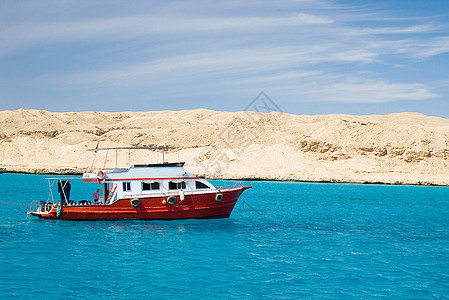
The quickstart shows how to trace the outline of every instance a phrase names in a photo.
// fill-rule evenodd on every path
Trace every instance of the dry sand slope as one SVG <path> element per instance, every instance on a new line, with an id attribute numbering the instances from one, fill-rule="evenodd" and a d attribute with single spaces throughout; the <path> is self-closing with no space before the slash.
<path id="1" fill-rule="evenodd" d="M 181 148 L 178 153 L 167 153 L 166 158 L 171 161 L 178 160 L 178 156 L 193 173 L 210 178 L 252 178 L 286 180 L 346 182 L 422 184 L 449 185 L 449 120 L 414 113 L 362 116 L 338 115 L 303 116 L 280 113 L 219 112 L 201 109 L 185 111 L 133 112 L 82 112 L 56 113 L 45 111 L 20 109 L 16 111 L 0 111 L 0 166 L 10 171 L 37 173 L 77 173 L 91 166 L 93 154 L 84 150 L 95 147 L 100 140 L 100 147 L 123 146 L 173 146 Z M 150 151 L 133 151 L 131 160 L 135 162 L 160 162 L 161 154 Z M 101 168 L 115 167 L 115 153 L 109 153 L 106 166 L 102 165 L 106 152 L 98 154 L 96 167 Z M 128 151 L 121 151 L 118 157 L 119 166 L 128 165 Z"/>

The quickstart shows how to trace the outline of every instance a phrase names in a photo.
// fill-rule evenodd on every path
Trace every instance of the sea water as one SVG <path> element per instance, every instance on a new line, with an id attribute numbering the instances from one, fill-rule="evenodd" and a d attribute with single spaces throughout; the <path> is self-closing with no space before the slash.
<path id="1" fill-rule="evenodd" d="M 36 299 L 96 298 L 105 299 L 171 299 L 175 298 L 196 299 L 242 299 L 375 298 L 449 298 L 449 188 L 438 187 L 330 184 L 255 181 L 252 189 L 244 192 L 229 219 L 161 221 L 75 221 L 27 219 L 25 213 L 29 206 L 0 203 L 0 298 Z M 24 204 L 48 198 L 48 184 L 44 176 L 34 175 L 2 174 L 0 178 L 0 201 Z M 72 200 L 90 199 L 97 188 L 96 184 L 83 184 L 72 181 Z M 219 185 L 230 182 L 212 182 Z"/>

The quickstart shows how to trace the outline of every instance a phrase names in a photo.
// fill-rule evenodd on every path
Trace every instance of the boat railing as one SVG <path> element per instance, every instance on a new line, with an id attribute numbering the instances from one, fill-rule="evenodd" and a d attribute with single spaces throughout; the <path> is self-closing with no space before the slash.
<path id="1" fill-rule="evenodd" d="M 82 173 L 91 173 L 99 171 L 99 170 L 104 171 L 109 173 L 113 173 L 113 172 L 118 170 L 123 171 L 123 170 L 127 170 L 130 168 L 126 168 L 124 167 L 120 168 L 116 167 L 117 168 L 111 167 L 106 167 L 102 168 L 91 168 L 81 169 Z"/>
<path id="2" fill-rule="evenodd" d="M 40 205 L 40 202 L 38 200 L 34 200 L 30 203 L 30 207 L 28 213 L 29 214 L 31 212 L 36 212 L 38 209 Z"/>
<path id="3" fill-rule="evenodd" d="M 29 211 L 42 212 L 47 212 L 51 210 L 53 208 L 54 204 L 49 202 L 46 202 L 42 200 L 41 201 L 35 200 L 33 200 L 30 205 L 30 207 Z"/>
<path id="4" fill-rule="evenodd" d="M 215 188 L 219 189 L 222 189 L 237 188 L 243 187 L 245 183 L 244 181 L 239 181 L 237 182 L 233 185 L 228 185 L 218 186 Z M 252 187 L 252 182 L 251 185 Z"/>

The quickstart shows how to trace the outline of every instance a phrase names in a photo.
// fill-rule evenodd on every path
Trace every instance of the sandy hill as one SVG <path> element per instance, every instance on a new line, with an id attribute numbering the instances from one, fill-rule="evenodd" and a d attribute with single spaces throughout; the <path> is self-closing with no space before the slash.
<path id="1" fill-rule="evenodd" d="M 304 116 L 273 112 L 269 114 L 253 112 L 219 112 L 202 109 L 183 111 L 131 112 L 80 112 L 58 113 L 45 111 L 21 110 L 0 112 L 0 167 L 12 171 L 36 173 L 77 173 L 91 166 L 93 154 L 84 150 L 95 147 L 100 140 L 100 147 L 121 146 L 174 146 L 180 148 L 179 152 L 166 154 L 169 161 L 181 159 L 193 173 L 211 178 L 251 178 L 314 181 L 425 184 L 448 185 L 449 153 L 449 120 L 412 113 L 362 116 L 338 115 Z M 150 151 L 133 151 L 130 158 L 134 162 L 156 162 L 161 160 L 161 154 Z M 98 154 L 96 168 L 114 167 L 116 163 L 115 153 L 109 153 L 105 166 L 103 162 L 106 152 Z M 120 151 L 117 160 L 119 166 L 127 166 L 129 155 L 126 151 Z"/>

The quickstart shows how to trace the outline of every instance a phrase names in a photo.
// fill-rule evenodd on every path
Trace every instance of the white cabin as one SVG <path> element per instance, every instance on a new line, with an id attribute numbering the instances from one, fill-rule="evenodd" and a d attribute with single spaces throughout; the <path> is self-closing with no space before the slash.
<path id="1" fill-rule="evenodd" d="M 209 190 L 217 190 L 214 186 L 205 179 L 195 176 L 184 168 L 184 163 L 168 163 L 141 165 L 134 165 L 127 169 L 118 169 L 106 174 L 103 184 L 103 193 L 106 205 L 112 203 L 119 199 L 131 199 L 139 197 L 162 195 L 177 195 L 181 193 L 188 193 Z"/>

